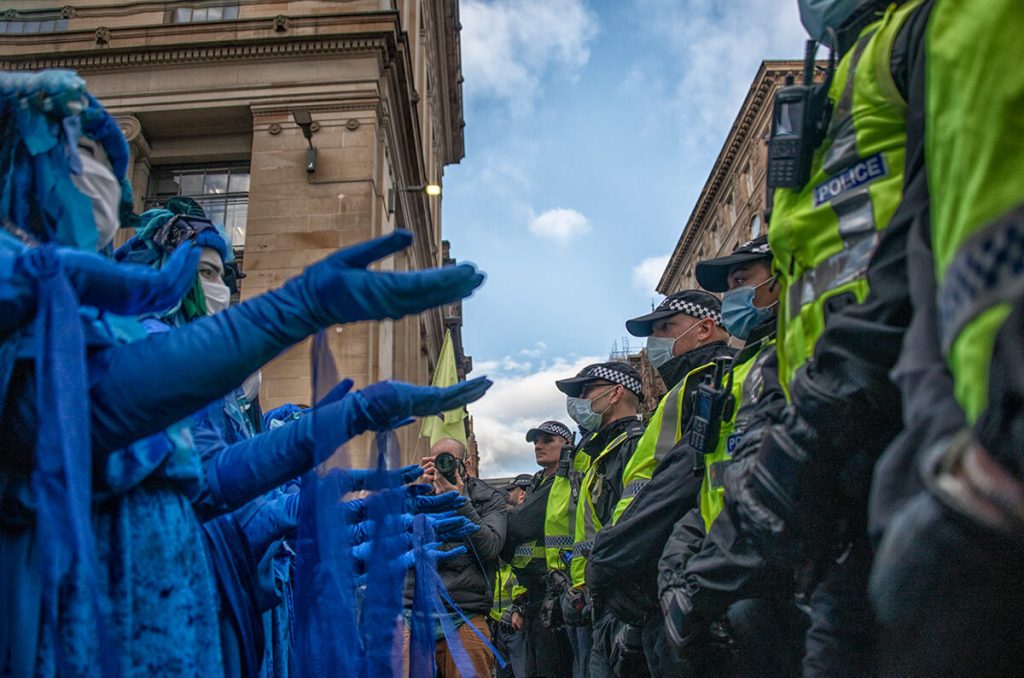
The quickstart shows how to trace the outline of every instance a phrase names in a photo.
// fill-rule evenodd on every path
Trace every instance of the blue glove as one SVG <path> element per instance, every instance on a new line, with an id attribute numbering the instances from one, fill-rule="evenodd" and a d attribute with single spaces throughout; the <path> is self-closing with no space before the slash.
<path id="1" fill-rule="evenodd" d="M 94 449 L 102 452 L 121 448 L 132 441 L 161 431 L 218 399 L 286 348 L 333 323 L 382 318 L 395 318 L 465 297 L 483 282 L 483 276 L 467 265 L 417 272 L 376 272 L 364 270 L 370 262 L 406 247 L 411 237 L 406 231 L 396 231 L 393 235 L 338 252 L 315 265 L 280 288 L 169 332 L 154 334 L 138 342 L 111 347 L 90 356 L 92 435 Z M 424 412 L 432 414 L 446 408 L 440 400 L 430 407 L 421 402 Z M 387 426 L 375 421 L 374 430 Z"/>
<path id="2" fill-rule="evenodd" d="M 382 479 L 380 471 L 373 469 L 348 469 L 343 472 L 346 481 L 349 485 L 348 491 L 376 491 L 407 484 L 419 478 L 423 473 L 422 467 L 414 464 L 391 471 L 387 471 Z"/>
<path id="3" fill-rule="evenodd" d="M 308 268 L 303 275 L 288 282 L 279 292 L 304 296 L 306 306 L 321 326 L 364 320 L 396 319 L 466 297 L 483 282 L 483 276 L 471 265 L 450 266 L 435 270 L 408 272 L 384 272 L 367 270 L 367 266 L 407 247 L 413 240 L 410 232 L 396 229 L 392 234 L 345 249 Z"/>
<path id="4" fill-rule="evenodd" d="M 481 530 L 480 525 L 463 516 L 459 516 L 437 520 L 436 517 L 428 515 L 438 538 L 445 542 L 453 542 L 462 540 L 471 536 Z"/>
<path id="5" fill-rule="evenodd" d="M 423 546 L 423 554 L 427 559 L 432 560 L 436 563 L 466 554 L 467 550 L 463 545 L 447 550 L 441 550 L 442 542 L 431 542 Z M 416 564 L 415 547 L 410 547 L 399 559 L 387 564 L 397 572 L 404 572 L 413 568 Z M 364 573 L 355 577 L 355 584 L 360 587 L 367 583 L 368 575 Z"/>
<path id="6" fill-rule="evenodd" d="M 441 541 L 448 542 L 457 541 L 472 535 L 481 529 L 479 525 L 465 517 L 456 515 L 454 511 L 448 511 L 437 514 L 425 514 L 435 533 Z M 356 545 L 372 540 L 376 532 L 376 523 L 367 519 L 352 525 L 351 544 Z M 402 530 L 409 533 L 413 531 L 415 515 L 405 513 L 401 514 Z"/>
<path id="7" fill-rule="evenodd" d="M 269 499 L 255 501 L 233 514 L 237 523 L 242 528 L 254 557 L 258 559 L 274 542 L 291 534 L 298 526 L 299 493 L 295 492 L 288 494 L 281 494 Z"/>
<path id="8" fill-rule="evenodd" d="M 434 488 L 428 484 L 417 484 L 394 488 L 385 491 L 400 493 L 403 499 L 403 514 L 436 513 L 446 512 L 462 507 L 467 502 L 466 498 L 455 491 L 446 492 L 440 495 L 432 495 Z M 365 519 L 366 498 L 339 503 L 339 510 L 345 514 L 344 518 L 349 525 L 361 522 Z"/>
<path id="9" fill-rule="evenodd" d="M 312 414 L 252 438 L 228 446 L 212 454 L 203 450 L 205 482 L 192 502 L 198 514 L 205 519 L 237 507 L 297 476 L 324 460 L 316 456 L 328 455 L 346 441 L 368 430 L 385 430 L 413 415 L 421 416 L 457 407 L 477 399 L 489 388 L 491 382 L 484 377 L 445 388 L 415 386 L 398 382 L 382 382 L 317 407 Z M 377 471 L 361 472 L 338 474 L 339 482 L 350 483 L 342 492 L 377 488 Z M 410 466 L 391 473 L 391 481 L 385 480 L 385 484 L 399 485 L 421 475 L 419 467 Z M 345 389 L 343 382 L 337 389 Z"/>
<path id="10" fill-rule="evenodd" d="M 121 315 L 136 315 L 163 311 L 177 303 L 189 289 L 193 282 L 200 252 L 192 248 L 182 248 L 171 257 L 163 270 L 158 271 L 146 266 L 130 264 L 116 264 L 101 255 L 63 247 L 56 247 L 57 257 L 81 304 Z M 38 269 L 29 262 L 41 252 L 39 248 L 25 249 L 18 253 L 5 248 L 0 253 L 0 339 L 26 325 L 35 313 L 37 300 L 37 289 L 32 271 Z"/>

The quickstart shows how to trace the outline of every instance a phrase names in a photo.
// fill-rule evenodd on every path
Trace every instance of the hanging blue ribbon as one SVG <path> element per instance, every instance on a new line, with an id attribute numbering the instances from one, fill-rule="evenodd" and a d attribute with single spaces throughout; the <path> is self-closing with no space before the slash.
<path id="1" fill-rule="evenodd" d="M 44 246 L 31 250 L 25 257 L 26 268 L 38 282 L 38 301 L 35 331 L 38 350 L 35 360 L 36 406 L 40 418 L 49 420 L 39 428 L 32 484 L 36 496 L 38 543 L 45 569 L 43 634 L 51 635 L 57 648 L 59 590 L 66 580 L 73 575 L 90 597 L 94 619 L 83 625 L 83 634 L 95 634 L 86 642 L 96 654 L 95 663 L 107 675 L 113 675 L 114 657 L 102 632 L 101 611 L 97 592 L 98 570 L 95 542 L 91 520 L 92 460 L 88 421 L 88 396 L 84 335 L 78 313 L 78 301 L 61 267 L 54 246 Z"/>

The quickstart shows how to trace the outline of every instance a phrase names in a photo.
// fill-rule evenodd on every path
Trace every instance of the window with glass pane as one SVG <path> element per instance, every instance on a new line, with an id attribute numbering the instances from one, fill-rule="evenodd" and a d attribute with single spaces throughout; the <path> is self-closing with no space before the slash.
<path id="1" fill-rule="evenodd" d="M 45 20 L 20 20 L 0 21 L 0 34 L 29 34 L 59 32 L 66 31 L 68 24 L 67 19 L 47 19 Z"/>
<path id="2" fill-rule="evenodd" d="M 187 23 L 229 20 L 237 19 L 239 15 L 239 8 L 237 2 L 233 3 L 218 3 L 214 4 L 196 3 L 192 8 L 177 8 L 170 15 L 170 23 Z"/>
<path id="3" fill-rule="evenodd" d="M 223 225 L 237 253 L 244 248 L 250 172 L 248 164 L 212 164 L 153 168 L 144 205 L 145 209 L 162 206 L 171 198 L 181 196 L 192 198 L 201 205 L 211 221 Z"/>

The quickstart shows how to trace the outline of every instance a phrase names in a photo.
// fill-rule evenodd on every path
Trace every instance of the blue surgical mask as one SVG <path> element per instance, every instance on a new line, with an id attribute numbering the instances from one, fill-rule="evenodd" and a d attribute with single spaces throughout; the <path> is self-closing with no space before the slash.
<path id="1" fill-rule="evenodd" d="M 597 399 L 608 393 L 616 387 L 613 386 L 591 399 L 586 399 L 578 397 L 567 397 L 567 411 L 569 415 L 579 426 L 583 430 L 591 432 L 598 431 L 601 427 L 603 412 L 595 412 L 592 407 L 592 402 Z"/>
<path id="2" fill-rule="evenodd" d="M 745 341 L 753 329 L 769 320 L 772 316 L 775 304 L 765 307 L 758 307 L 754 305 L 753 300 L 757 288 L 775 279 L 770 278 L 755 286 L 745 286 L 729 291 L 723 296 L 722 305 L 722 318 L 725 328 L 732 336 Z"/>
<path id="3" fill-rule="evenodd" d="M 667 338 L 652 336 L 647 337 L 646 346 L 647 359 L 656 370 L 674 357 L 673 352 L 674 346 L 676 342 L 700 324 L 699 321 L 692 325 L 680 335 L 674 338 Z"/>
<path id="4" fill-rule="evenodd" d="M 838 30 L 854 13 L 867 4 L 864 0 L 798 0 L 799 11 L 801 20 L 811 38 L 820 41 L 825 41 L 829 29 Z"/>

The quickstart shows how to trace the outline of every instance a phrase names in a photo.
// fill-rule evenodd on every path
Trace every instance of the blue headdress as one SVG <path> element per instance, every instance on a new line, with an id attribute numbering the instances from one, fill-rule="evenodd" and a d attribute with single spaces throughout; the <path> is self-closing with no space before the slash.
<path id="1" fill-rule="evenodd" d="M 147 210 L 138 217 L 139 225 L 134 236 L 114 252 L 115 259 L 122 262 L 144 264 L 158 269 L 162 268 L 181 243 L 192 242 L 199 247 L 207 247 L 216 250 L 225 264 L 234 260 L 233 253 L 223 226 L 214 224 L 208 220 L 201 206 L 189 197 L 171 199 L 164 207 Z M 160 316 L 177 324 L 182 321 L 186 322 L 207 315 L 206 300 L 197 276 L 190 290 L 179 304 L 163 312 Z"/>
<path id="2" fill-rule="evenodd" d="M 123 226 L 132 226 L 132 193 L 126 177 L 130 157 L 127 143 L 116 122 L 95 98 L 85 90 L 85 82 L 72 71 L 50 70 L 37 73 L 0 73 L 0 118 L 3 122 L 0 149 L 3 184 L 0 190 L 0 217 L 8 228 L 15 227 L 43 242 L 53 242 L 95 252 L 97 232 L 90 199 L 76 188 L 71 177 L 83 171 L 77 143 L 84 134 L 102 146 L 122 187 L 120 206 Z"/>

